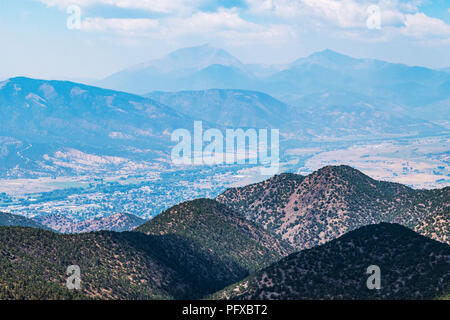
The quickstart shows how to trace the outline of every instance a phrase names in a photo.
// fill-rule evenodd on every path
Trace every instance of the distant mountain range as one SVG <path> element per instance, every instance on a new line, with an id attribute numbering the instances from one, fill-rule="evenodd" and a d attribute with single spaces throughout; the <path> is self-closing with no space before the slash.
<path id="1" fill-rule="evenodd" d="M 450 115 L 448 109 L 442 108 L 439 103 L 450 99 L 450 74 L 444 71 L 392 63 L 371 59 L 358 59 L 343 55 L 331 50 L 325 50 L 297 60 L 290 64 L 270 67 L 244 64 L 227 52 L 207 45 L 185 48 L 175 51 L 164 58 L 144 63 L 116 73 L 97 83 L 100 86 L 142 94 L 153 91 L 167 91 L 221 89 L 231 89 L 254 90 L 267 93 L 298 108 L 332 106 L 336 107 L 367 106 L 380 110 L 394 112 L 398 115 L 409 115 L 420 119 L 435 120 L 448 119 Z M 318 102 L 316 97 L 322 97 Z"/>
<path id="2" fill-rule="evenodd" d="M 441 71 L 392 63 L 371 59 L 355 59 L 330 50 L 325 50 L 297 60 L 290 64 L 270 67 L 244 64 L 224 50 L 205 45 L 203 46 L 180 49 L 163 58 L 136 66 L 108 77 L 97 85 L 143 94 L 151 92 L 146 95 L 199 119 L 206 119 L 232 126 L 262 125 L 284 129 L 285 136 L 291 135 L 307 139 L 314 137 L 324 139 L 343 137 L 359 138 L 373 136 L 384 137 L 395 136 L 433 135 L 448 132 L 448 127 L 441 127 L 443 119 L 449 119 L 450 74 Z M 266 93 L 281 101 L 276 101 L 261 93 Z"/>
<path id="3" fill-rule="evenodd" d="M 243 299 L 431 299 L 450 295 L 450 246 L 415 233 L 411 229 L 448 243 L 449 188 L 431 191 L 415 191 L 401 185 L 376 181 L 349 167 L 340 166 L 324 168 L 306 177 L 288 174 L 279 175 L 262 183 L 227 191 L 216 200 L 199 199 L 174 206 L 131 232 L 95 232 L 65 235 L 39 229 L 19 227 L 0 227 L 0 284 L 0 299 L 195 299 L 205 297 Z M 79 265 L 82 271 L 82 291 L 70 291 L 65 288 L 65 270 L 70 265 Z M 367 268 L 370 264 L 381 267 L 381 291 L 370 291 L 365 286 Z M 400 222 L 406 226 L 386 223 L 380 221 Z"/>
<path id="4" fill-rule="evenodd" d="M 381 224 L 362 227 L 326 244 L 293 254 L 272 265 L 216 294 L 214 298 L 230 299 L 275 300 L 298 299 L 407 299 L 434 299 L 450 291 L 450 246 L 423 237 L 400 225 L 381 223 Z M 380 267 L 380 289 L 368 289 L 366 282 L 370 275 L 366 273 L 368 267 L 373 265 Z"/>
<path id="5" fill-rule="evenodd" d="M 398 223 L 420 232 L 424 235 L 450 244 L 449 237 L 450 187 L 430 190 L 415 190 L 400 184 L 375 180 L 357 170 L 347 166 L 327 166 L 307 176 L 292 174 L 281 174 L 263 182 L 239 188 L 232 188 L 217 197 L 218 201 L 241 213 L 248 219 L 279 235 L 298 250 L 314 247 L 334 239 L 350 231 L 365 225 L 383 222 Z"/>

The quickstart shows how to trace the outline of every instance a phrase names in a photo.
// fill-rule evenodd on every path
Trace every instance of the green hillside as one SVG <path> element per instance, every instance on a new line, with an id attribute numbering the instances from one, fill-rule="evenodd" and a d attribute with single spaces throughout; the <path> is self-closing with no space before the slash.
<path id="1" fill-rule="evenodd" d="M 450 291 L 450 246 L 419 235 L 409 229 L 396 224 L 381 223 L 381 224 L 362 227 L 324 245 L 294 253 L 269 267 L 226 289 L 213 295 L 213 298 L 226 299 L 432 299 L 436 297 L 448 295 Z M 367 268 L 372 265 L 380 266 L 381 289 L 367 289 L 366 281 L 370 275 L 366 274 Z"/>
<path id="2" fill-rule="evenodd" d="M 78 234 L 60 234 L 32 228 L 0 227 L 0 299 L 72 299 L 76 298 L 93 299 L 193 299 L 203 297 L 244 278 L 250 274 L 278 260 L 292 251 L 288 245 L 241 218 L 230 210 L 213 200 L 201 199 L 175 206 L 139 228 L 134 232 L 97 232 Z M 70 291 L 65 286 L 66 268 L 71 265 L 78 265 L 81 269 L 82 291 Z"/>

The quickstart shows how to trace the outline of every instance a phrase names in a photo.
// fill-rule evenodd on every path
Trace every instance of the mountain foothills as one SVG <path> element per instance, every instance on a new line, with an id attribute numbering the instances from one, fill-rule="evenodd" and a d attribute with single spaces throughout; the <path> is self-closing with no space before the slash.
<path id="1" fill-rule="evenodd" d="M 49 228 L 44 225 L 37 222 L 32 219 L 27 218 L 23 216 L 4 212 L 0 212 L 0 226 L 18 226 L 36 228 L 48 230 L 50 230 L 50 228 Z"/>
<path id="2" fill-rule="evenodd" d="M 223 126 L 234 127 L 273 128 L 286 128 L 292 115 L 291 110 L 286 104 L 266 94 L 256 91 L 225 89 L 209 89 L 211 90 L 171 92 L 153 92 L 145 95 L 163 104 L 171 106 L 181 113 L 188 114 L 193 118 L 219 124 Z"/>
<path id="3" fill-rule="evenodd" d="M 298 250 L 309 248 L 325 243 L 361 226 L 383 222 L 398 223 L 417 231 L 426 236 L 448 243 L 449 236 L 450 188 L 427 190 L 415 190 L 400 184 L 375 180 L 348 166 L 327 166 L 307 176 L 303 176 L 289 173 L 278 175 L 266 181 L 243 187 L 229 189 L 217 197 L 218 201 L 241 213 L 249 220 L 280 236 Z"/>
<path id="4" fill-rule="evenodd" d="M 387 110 L 378 106 L 367 104 L 364 97 L 355 93 L 349 101 L 343 92 L 336 93 L 314 94 L 302 98 L 301 105 L 289 104 L 261 92 L 246 90 L 222 89 L 211 89 L 207 90 L 171 92 L 156 91 L 145 95 L 163 104 L 169 105 L 181 113 L 189 114 L 196 119 L 216 123 L 221 126 L 238 127 L 274 128 L 279 129 L 281 137 L 285 139 L 306 141 L 323 140 L 349 139 L 353 140 L 377 137 L 383 138 L 407 136 L 421 136 L 442 134 L 448 132 L 446 128 L 438 123 L 424 120 L 419 117 L 414 117 L 398 109 L 392 108 Z"/>
<path id="5" fill-rule="evenodd" d="M 80 233 L 104 230 L 120 232 L 125 231 L 129 231 L 145 223 L 147 221 L 132 214 L 124 213 L 117 213 L 110 216 L 97 218 L 81 221 L 74 221 L 61 214 L 56 215 L 46 215 L 33 218 L 33 220 L 52 229 L 53 230 L 62 233 Z"/>
<path id="6" fill-rule="evenodd" d="M 120 232 L 133 230 L 139 226 L 144 224 L 147 220 L 142 219 L 134 215 L 126 213 L 117 213 L 109 216 L 80 221 L 75 221 L 61 214 L 57 215 L 48 215 L 29 218 L 19 215 L 4 212 L 0 212 L 0 226 L 11 226 L 28 227 L 54 231 L 60 233 L 81 233 L 97 231 L 111 231 Z"/>
<path id="7" fill-rule="evenodd" d="M 0 82 L 0 116 L 2 120 L 0 128 L 0 163 L 2 175 L 7 177 L 28 176 L 38 177 L 52 175 L 75 175 L 85 173 L 108 172 L 113 169 L 133 172 L 135 166 L 145 167 L 145 160 L 152 159 L 170 151 L 170 132 L 176 128 L 192 126 L 192 122 L 188 117 L 151 99 L 126 93 L 103 89 L 65 81 L 47 81 L 19 77 Z"/>
<path id="8" fill-rule="evenodd" d="M 22 227 L 0 227 L 0 299 L 197 299 L 207 297 L 230 299 L 427 299 L 444 297 L 450 293 L 450 248 L 448 244 L 449 206 L 449 188 L 437 190 L 414 190 L 398 184 L 376 181 L 349 167 L 340 166 L 324 168 L 306 177 L 292 174 L 281 174 L 261 183 L 226 191 L 216 199 L 197 199 L 174 206 L 130 232 L 115 232 L 105 231 L 75 234 L 59 234 L 41 229 Z M 68 290 L 65 286 L 67 266 L 77 265 L 81 268 L 82 290 Z M 365 285 L 368 276 L 365 272 L 369 265 L 377 265 L 381 268 L 382 290 L 369 291 Z M 402 223 L 404 227 L 382 221 Z M 429 237 L 419 235 L 411 228 Z"/>
<path id="9" fill-rule="evenodd" d="M 120 299 L 186 299 L 200 298 L 238 281 L 261 268 L 269 265 L 292 251 L 292 247 L 213 200 L 200 199 L 175 206 L 132 232 L 99 232 L 65 235 L 37 229 L 0 227 L 0 280 L 0 298 L 7 299 L 29 298 L 38 299 L 83 298 Z M 71 265 L 78 265 L 81 269 L 83 286 L 81 291 L 70 291 L 65 288 L 65 269 Z"/>
<path id="10" fill-rule="evenodd" d="M 381 223 L 360 228 L 323 245 L 295 253 L 218 293 L 213 297 L 224 299 L 382 299 L 432 299 L 450 293 L 450 246 L 427 238 L 397 224 Z M 380 270 L 380 289 L 368 290 L 366 282 L 369 276 L 366 272 L 369 266 L 378 266 Z"/>

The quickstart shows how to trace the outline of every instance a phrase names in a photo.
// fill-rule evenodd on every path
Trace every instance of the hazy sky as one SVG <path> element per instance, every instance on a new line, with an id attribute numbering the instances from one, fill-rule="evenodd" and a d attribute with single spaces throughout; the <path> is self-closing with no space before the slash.
<path id="1" fill-rule="evenodd" d="M 450 66 L 450 0 L 419 1 L 385 0 L 377 1 L 333 0 L 171 0 L 0 0 L 0 34 L 2 45 L 0 51 L 0 78 L 22 75 L 40 78 L 83 80 L 100 78 L 126 67 L 162 56 L 178 48 L 208 43 L 225 49 L 245 63 L 286 63 L 316 51 L 328 48 L 356 57 L 371 57 L 391 61 L 437 68 Z M 78 7 L 81 11 L 79 30 L 75 12 Z M 376 18 L 379 7 L 380 19 Z"/>

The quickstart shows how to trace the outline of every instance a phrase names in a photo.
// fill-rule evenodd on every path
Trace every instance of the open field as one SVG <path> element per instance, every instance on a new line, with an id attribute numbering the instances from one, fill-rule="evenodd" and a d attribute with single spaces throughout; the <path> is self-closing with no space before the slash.
<path id="1" fill-rule="evenodd" d="M 353 167 L 376 179 L 401 183 L 416 188 L 440 188 L 450 185 L 450 139 L 446 137 L 434 137 L 434 138 L 391 140 L 380 142 L 356 144 L 345 148 L 334 150 L 315 148 L 296 149 L 290 150 L 290 155 L 307 157 L 305 163 L 295 171 L 300 174 L 308 174 L 326 165 L 334 165 L 345 164 Z"/>

